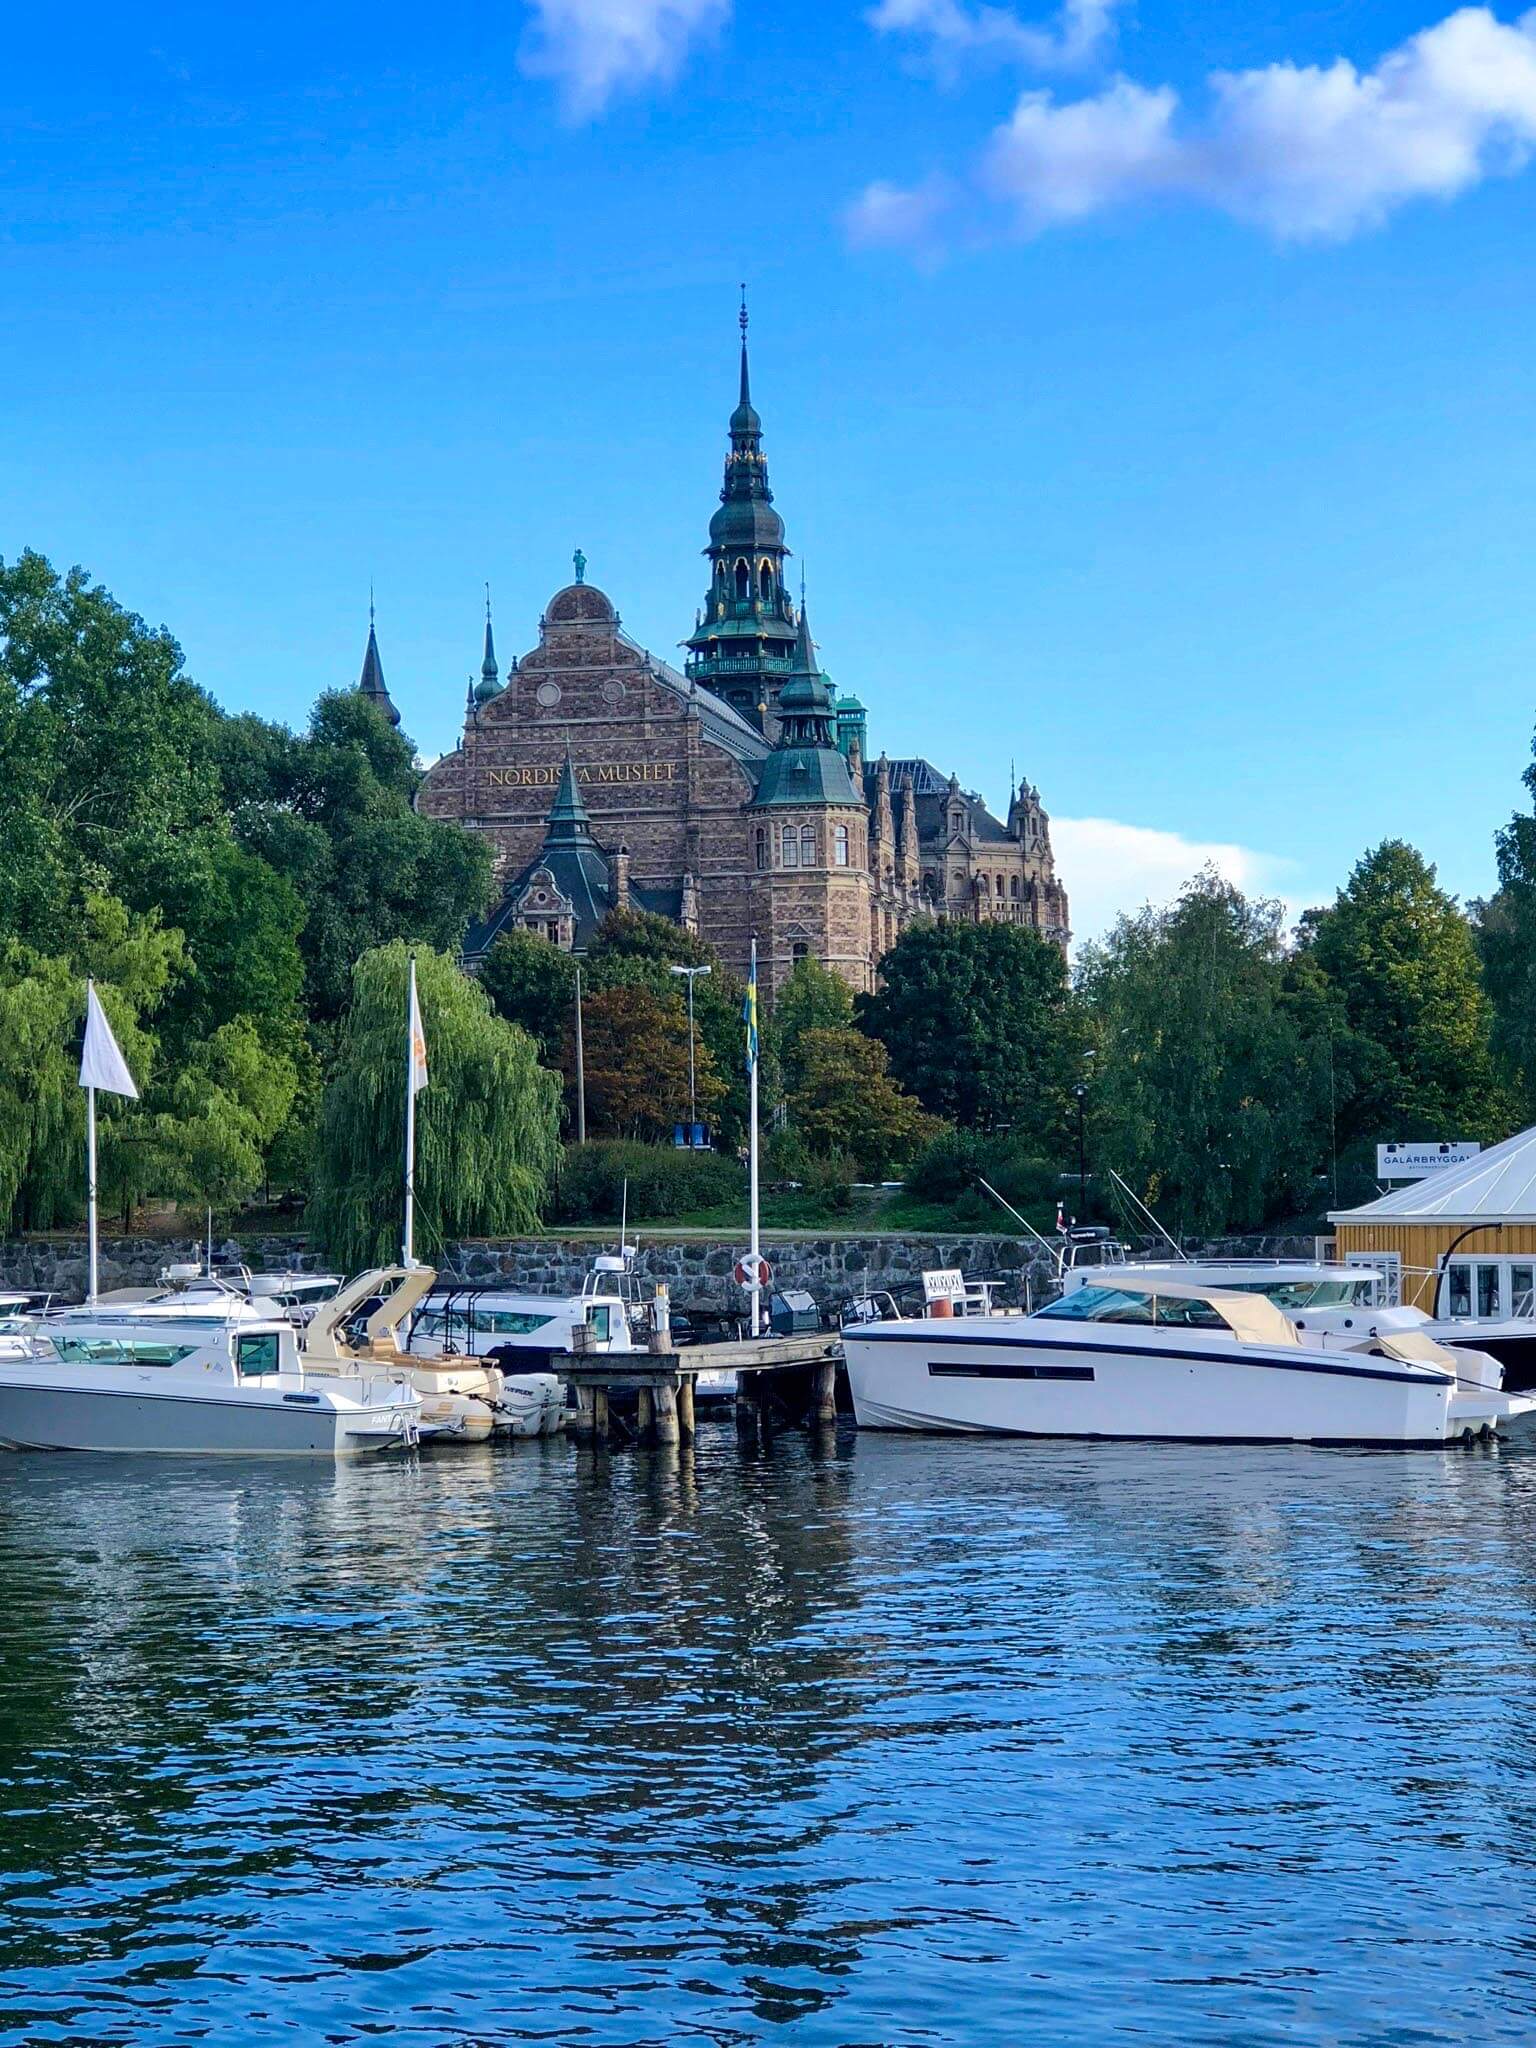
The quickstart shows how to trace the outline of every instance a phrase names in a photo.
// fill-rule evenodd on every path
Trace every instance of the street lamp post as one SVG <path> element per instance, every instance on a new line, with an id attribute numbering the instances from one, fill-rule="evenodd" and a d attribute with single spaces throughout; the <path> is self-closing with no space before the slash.
<path id="1" fill-rule="evenodd" d="M 586 1143 L 586 1109 L 582 1009 L 582 970 L 578 963 L 575 972 L 575 1047 L 578 1144 Z"/>
<path id="2" fill-rule="evenodd" d="M 1087 1203 L 1086 1192 L 1087 1170 L 1085 1124 L 1085 1103 L 1087 1091 L 1087 1080 L 1090 1070 L 1088 1063 L 1095 1058 L 1095 1050 L 1090 1048 L 1084 1054 L 1084 1077 L 1074 1087 L 1077 1111 L 1078 1163 L 1079 1193 L 1079 1222 L 1085 1220 Z"/>
<path id="3" fill-rule="evenodd" d="M 694 1015 L 694 983 L 697 976 L 710 974 L 712 968 L 707 964 L 693 966 L 671 965 L 670 971 L 673 975 L 685 977 L 687 985 L 690 1107 L 689 1143 L 693 1143 L 693 1130 L 697 1123 L 696 1106 L 696 1081 Z"/>

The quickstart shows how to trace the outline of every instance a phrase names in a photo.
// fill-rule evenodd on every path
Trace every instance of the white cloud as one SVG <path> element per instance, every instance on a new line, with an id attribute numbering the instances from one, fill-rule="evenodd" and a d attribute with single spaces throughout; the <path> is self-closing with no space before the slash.
<path id="1" fill-rule="evenodd" d="M 932 247 L 934 230 L 956 197 L 951 184 L 942 178 L 932 177 L 915 186 L 901 187 L 878 180 L 868 186 L 846 210 L 843 222 L 851 241 L 860 246 L 887 245 L 903 247 L 912 252 Z"/>
<path id="2" fill-rule="evenodd" d="M 614 98 L 652 84 L 668 84 L 676 77 L 694 44 L 716 34 L 730 16 L 730 0 L 530 0 L 534 21 L 520 61 L 528 74 L 557 80 L 568 111 L 580 119 L 601 114 Z"/>
<path id="3" fill-rule="evenodd" d="M 1133 914 L 1149 902 L 1159 907 L 1175 900 L 1186 883 L 1208 865 L 1246 894 L 1285 898 L 1285 883 L 1296 875 L 1296 861 L 1233 843 L 1195 841 L 1171 831 L 1128 824 L 1108 818 L 1052 818 L 1051 837 L 1060 875 L 1068 891 L 1075 946 L 1106 934 L 1121 913 Z M 1287 918 L 1299 913 L 1299 905 L 1287 902 Z"/>
<path id="4" fill-rule="evenodd" d="M 1178 101 L 1170 88 L 1147 89 L 1118 77 L 1099 95 L 1060 105 L 1046 91 L 1023 94 L 1009 123 L 995 134 L 981 175 L 988 190 L 1010 202 L 1031 227 L 1077 218 L 1099 210 L 1129 192 L 1145 192 L 1168 187 L 1180 177 L 1181 151 L 1170 130 Z"/>
<path id="5" fill-rule="evenodd" d="M 1487 178 L 1521 171 L 1536 148 L 1536 9 L 1510 24 L 1481 6 L 1463 8 L 1408 39 L 1364 73 L 1342 58 L 1325 67 L 1283 61 L 1237 73 L 1213 73 L 1204 112 L 1184 118 L 1176 92 L 1117 77 L 1098 93 L 1064 101 L 1045 91 L 1026 91 L 983 155 L 975 181 L 1029 232 L 1140 198 L 1179 195 L 1291 238 L 1343 237 L 1381 223 L 1394 209 L 1417 198 L 1451 198 Z"/>
<path id="6" fill-rule="evenodd" d="M 867 17 L 877 32 L 926 38 L 932 63 L 947 70 L 963 57 L 990 57 L 1046 69 L 1070 69 L 1091 61 L 1113 35 L 1115 11 L 1123 0 L 1064 0 L 1057 15 L 1045 23 L 1026 22 L 1010 9 L 989 4 L 967 5 L 961 0 L 879 0 Z"/>

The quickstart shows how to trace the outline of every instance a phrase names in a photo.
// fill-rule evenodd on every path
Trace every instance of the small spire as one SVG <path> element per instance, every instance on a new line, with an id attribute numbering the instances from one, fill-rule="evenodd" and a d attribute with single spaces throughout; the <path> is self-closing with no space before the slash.
<path id="1" fill-rule="evenodd" d="M 545 845 L 583 843 L 591 840 L 590 819 L 579 789 L 569 740 L 555 798 L 548 815 Z"/>
<path id="2" fill-rule="evenodd" d="M 750 405 L 747 341 L 749 318 L 747 304 L 747 288 L 744 280 L 740 285 L 741 299 L 739 321 L 741 340 L 741 364 L 740 403 L 744 408 Z"/>
<path id="3" fill-rule="evenodd" d="M 370 587 L 369 630 L 362 667 L 357 687 L 360 694 L 373 703 L 387 716 L 393 725 L 398 726 L 400 722 L 399 714 L 390 697 L 385 682 L 376 634 L 372 586 Z"/>

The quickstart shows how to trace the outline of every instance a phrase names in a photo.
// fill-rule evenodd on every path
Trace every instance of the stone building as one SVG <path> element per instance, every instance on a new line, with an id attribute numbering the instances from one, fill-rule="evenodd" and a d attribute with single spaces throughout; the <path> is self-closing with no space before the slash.
<path id="1" fill-rule="evenodd" d="M 786 530 L 773 502 L 750 385 L 744 318 L 738 404 L 731 416 L 723 491 L 709 530 L 709 583 L 680 671 L 629 637 L 609 596 L 588 582 L 579 549 L 574 580 L 548 600 L 535 646 L 500 673 L 488 606 L 480 678 L 469 692 L 461 744 L 429 769 L 417 802 L 425 813 L 458 821 L 492 841 L 501 896 L 493 916 L 468 934 L 465 960 L 473 967 L 503 930 L 521 926 L 580 954 L 601 917 L 617 906 L 660 911 L 711 943 L 734 970 L 744 971 L 755 934 L 764 986 L 772 990 L 800 957 L 813 956 L 860 990 L 874 986 L 880 956 L 914 917 L 1000 918 L 1027 924 L 1063 947 L 1069 938 L 1067 896 L 1055 873 L 1046 812 L 1027 783 L 1011 791 L 1006 821 L 923 758 L 867 760 L 868 713 L 857 697 L 835 696 L 818 658 L 805 607 L 788 594 Z M 391 714 L 372 620 L 361 688 Z"/>

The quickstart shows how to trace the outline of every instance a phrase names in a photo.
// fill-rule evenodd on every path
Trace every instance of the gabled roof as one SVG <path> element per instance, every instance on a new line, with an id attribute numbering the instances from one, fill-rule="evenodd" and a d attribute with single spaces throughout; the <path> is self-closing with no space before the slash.
<path id="1" fill-rule="evenodd" d="M 1329 1212 L 1330 1222 L 1349 1224 L 1377 1222 L 1404 1225 L 1417 1223 L 1461 1225 L 1483 1222 L 1536 1223 L 1536 1127 L 1520 1133 L 1458 1165 L 1438 1171 L 1432 1177 L 1403 1187 L 1352 1210 Z"/>

